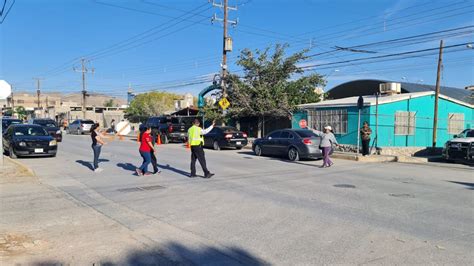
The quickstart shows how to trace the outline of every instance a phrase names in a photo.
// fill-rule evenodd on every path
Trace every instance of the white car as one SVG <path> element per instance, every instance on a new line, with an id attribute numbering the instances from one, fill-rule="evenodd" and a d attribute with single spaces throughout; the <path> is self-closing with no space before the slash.
<path id="1" fill-rule="evenodd" d="M 443 149 L 443 157 L 448 161 L 467 161 L 474 162 L 474 129 L 467 129 L 456 135 L 455 134 L 454 139 L 447 141 Z"/>

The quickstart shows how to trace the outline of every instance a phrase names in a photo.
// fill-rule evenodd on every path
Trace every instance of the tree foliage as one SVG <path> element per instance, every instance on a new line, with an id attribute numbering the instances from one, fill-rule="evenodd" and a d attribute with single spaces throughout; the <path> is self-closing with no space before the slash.
<path id="1" fill-rule="evenodd" d="M 232 105 L 228 113 L 234 117 L 239 117 L 254 116 L 259 117 L 259 128 L 262 128 L 263 117 L 280 117 L 291 116 L 299 104 L 320 101 L 320 95 L 314 91 L 317 86 L 323 86 L 325 82 L 322 76 L 316 73 L 306 74 L 300 64 L 309 58 L 306 55 L 307 51 L 305 50 L 286 56 L 285 51 L 288 45 L 276 45 L 273 50 L 269 47 L 263 50 L 257 50 L 253 51 L 246 49 L 242 51 L 237 64 L 243 68 L 244 76 L 232 75 L 229 77 L 231 85 L 229 96 Z"/>
<path id="2" fill-rule="evenodd" d="M 19 106 L 15 107 L 15 112 L 17 115 L 19 119 L 23 119 L 27 117 L 27 113 L 26 109 L 22 106 Z"/>
<path id="3" fill-rule="evenodd" d="M 276 117 L 289 116 L 295 110 L 297 105 L 306 103 L 319 101 L 320 97 L 315 91 L 315 88 L 325 83 L 321 75 L 313 73 L 305 76 L 304 69 L 299 65 L 307 59 L 306 50 L 287 56 L 285 54 L 286 45 L 276 45 L 274 49 L 257 50 L 253 51 L 246 49 L 242 51 L 237 64 L 243 68 L 244 74 L 242 77 L 235 75 L 230 76 L 232 87 L 229 96 L 232 104 L 231 113 L 234 117 L 253 116 L 267 116 Z"/>
<path id="4" fill-rule="evenodd" d="M 143 115 L 148 116 L 161 115 L 166 112 L 174 110 L 175 100 L 181 99 L 181 96 L 173 93 L 163 92 L 150 92 L 137 95 L 131 102 L 129 107 L 126 111 L 128 115 L 132 115 L 139 116 Z"/>
<path id="5" fill-rule="evenodd" d="M 114 101 L 114 99 L 111 99 L 104 101 L 104 106 L 107 107 L 115 107 L 116 105 Z"/>

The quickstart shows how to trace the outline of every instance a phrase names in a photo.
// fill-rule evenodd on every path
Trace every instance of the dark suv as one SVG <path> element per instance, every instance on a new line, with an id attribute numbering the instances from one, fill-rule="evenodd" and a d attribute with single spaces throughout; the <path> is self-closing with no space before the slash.
<path id="1" fill-rule="evenodd" d="M 166 144 L 170 142 L 186 142 L 187 138 L 187 130 L 191 127 L 194 120 L 199 117 L 191 116 L 160 116 L 156 117 L 150 117 L 147 121 L 145 125 L 151 127 L 153 136 L 160 135 L 162 143 Z"/>
<path id="2" fill-rule="evenodd" d="M 55 138 L 57 142 L 61 142 L 62 140 L 62 133 L 60 129 L 55 121 L 51 119 L 40 119 L 36 118 L 29 121 L 30 124 L 33 124 L 42 126 L 49 134 L 50 135 Z"/>

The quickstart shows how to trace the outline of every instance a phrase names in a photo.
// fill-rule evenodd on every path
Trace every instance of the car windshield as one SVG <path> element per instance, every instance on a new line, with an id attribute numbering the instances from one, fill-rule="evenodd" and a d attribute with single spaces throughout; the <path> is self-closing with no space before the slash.
<path id="1" fill-rule="evenodd" d="M 309 130 L 296 130 L 295 133 L 299 136 L 303 138 L 317 137 L 317 135 L 311 131 Z"/>
<path id="2" fill-rule="evenodd" d="M 82 124 L 93 124 L 95 123 L 91 120 L 84 120 L 83 119 Z"/>
<path id="3" fill-rule="evenodd" d="M 21 120 L 3 120 L 2 122 L 2 126 L 3 128 L 7 128 L 9 126 L 13 124 L 21 124 Z"/>
<path id="4" fill-rule="evenodd" d="M 47 127 L 57 127 L 56 123 L 52 120 L 34 120 L 34 122 L 32 123 Z"/>
<path id="5" fill-rule="evenodd" d="M 48 136 L 48 134 L 43 128 L 39 127 L 34 127 L 18 126 L 20 127 L 15 127 L 14 131 L 14 135 L 17 136 Z"/>

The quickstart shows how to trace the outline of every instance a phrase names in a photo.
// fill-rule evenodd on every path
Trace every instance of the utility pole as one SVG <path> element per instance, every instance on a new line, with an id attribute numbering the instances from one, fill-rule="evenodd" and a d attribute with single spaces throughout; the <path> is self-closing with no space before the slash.
<path id="1" fill-rule="evenodd" d="M 87 95 L 86 84 L 86 73 L 94 73 L 94 69 L 92 68 L 89 72 L 89 70 L 86 66 L 86 60 L 87 59 L 83 58 L 81 60 L 81 68 L 82 69 L 78 70 L 75 68 L 74 67 L 74 71 L 83 73 L 82 74 L 82 105 L 83 119 L 86 119 L 86 100 L 89 95 L 88 93 Z"/>
<path id="2" fill-rule="evenodd" d="M 232 52 L 232 38 L 228 36 L 228 24 L 232 24 L 234 26 L 239 22 L 237 21 L 229 20 L 228 15 L 228 10 L 237 10 L 237 7 L 230 7 L 228 4 L 228 0 L 223 0 L 223 3 L 218 4 L 213 1 L 213 6 L 218 7 L 223 9 L 224 16 L 222 19 L 217 17 L 215 13 L 211 21 L 223 21 L 223 49 L 222 53 L 221 76 L 221 85 L 223 92 L 223 98 L 227 97 L 227 87 L 226 82 L 227 74 L 227 52 Z"/>
<path id="3" fill-rule="evenodd" d="M 438 115 L 438 107 L 440 88 L 440 83 L 442 67 L 442 62 L 443 44 L 443 40 L 440 41 L 439 55 L 437 71 L 436 87 L 435 98 L 434 108 L 433 127 L 433 139 L 432 148 L 434 152 L 434 150 L 436 146 L 437 138 Z"/>
<path id="4" fill-rule="evenodd" d="M 37 108 L 39 112 L 41 109 L 41 82 L 42 78 L 32 78 L 36 80 L 37 84 Z"/>

